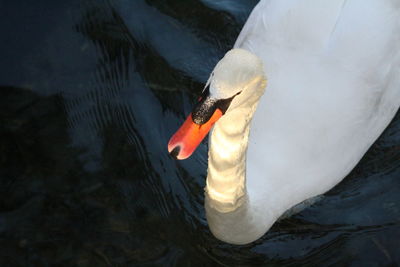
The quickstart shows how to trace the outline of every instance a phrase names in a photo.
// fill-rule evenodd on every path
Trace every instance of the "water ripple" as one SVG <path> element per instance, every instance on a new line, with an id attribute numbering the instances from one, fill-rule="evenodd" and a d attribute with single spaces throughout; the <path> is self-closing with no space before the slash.
<path id="1" fill-rule="evenodd" d="M 24 79 L 0 91 L 0 148 L 5 156 L 0 156 L 0 184 L 3 197 L 0 201 L 1 266 L 17 265 L 26 266 L 35 262 L 41 265 L 130 266 L 234 266 L 365 265 L 369 264 L 384 265 L 400 263 L 397 245 L 400 236 L 400 121 L 399 114 L 347 178 L 311 206 L 292 216 L 277 222 L 263 238 L 247 246 L 232 246 L 216 240 L 208 229 L 203 207 L 207 157 L 207 141 L 203 142 L 191 158 L 185 161 L 175 161 L 167 154 L 166 143 L 190 111 L 214 64 L 232 45 L 250 11 L 257 1 L 210 0 L 134 0 L 87 0 L 52 12 L 60 16 L 59 24 L 44 33 L 40 27 L 32 29 L 35 33 L 33 55 L 19 61 L 26 65 L 22 70 Z"/>

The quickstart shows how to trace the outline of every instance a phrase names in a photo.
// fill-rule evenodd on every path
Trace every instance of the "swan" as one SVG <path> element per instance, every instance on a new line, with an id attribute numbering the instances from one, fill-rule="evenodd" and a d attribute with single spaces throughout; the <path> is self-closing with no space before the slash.
<path id="1" fill-rule="evenodd" d="M 400 0 L 349 0 L 317 1 L 261 0 L 253 10 L 238 37 L 234 46 L 216 65 L 196 106 L 181 127 L 171 138 L 168 144 L 168 150 L 176 159 L 184 159 L 190 156 L 210 130 L 207 178 L 205 190 L 205 207 L 207 220 L 211 231 L 216 238 L 231 244 L 245 244 L 255 241 L 265 234 L 278 218 L 297 204 L 326 192 L 341 181 L 353 168 L 393 118 L 400 104 Z"/>

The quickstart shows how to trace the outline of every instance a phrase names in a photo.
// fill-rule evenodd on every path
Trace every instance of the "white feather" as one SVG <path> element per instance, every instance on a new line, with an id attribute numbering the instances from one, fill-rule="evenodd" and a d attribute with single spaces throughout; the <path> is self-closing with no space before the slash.
<path id="1" fill-rule="evenodd" d="M 210 157 L 206 204 L 207 216 L 212 232 L 219 238 L 228 242 L 238 244 L 248 243 L 262 236 L 286 210 L 311 197 L 324 193 L 342 180 L 352 169 L 393 118 L 400 104 L 400 0 L 326 0 L 322 1 L 262 0 L 252 12 L 234 46 L 250 51 L 261 59 L 268 82 L 265 93 L 261 98 L 251 123 L 247 154 L 247 159 L 232 155 L 231 165 L 237 167 L 230 170 L 237 178 L 218 174 L 218 157 L 213 155 L 222 142 L 229 147 L 229 142 L 245 142 L 243 154 L 247 145 L 247 138 L 230 138 L 231 123 L 243 129 L 242 135 L 247 136 L 249 118 L 240 118 L 240 112 L 252 115 L 252 108 L 257 105 L 250 101 L 247 109 L 241 105 L 236 111 L 230 110 L 216 125 L 211 137 Z M 230 199 L 233 204 L 226 208 L 212 190 L 220 192 L 220 199 Z M 220 190 L 224 181 L 232 184 L 225 193 Z M 246 179 L 240 177 L 244 170 Z M 226 138 L 220 142 L 222 136 Z"/>

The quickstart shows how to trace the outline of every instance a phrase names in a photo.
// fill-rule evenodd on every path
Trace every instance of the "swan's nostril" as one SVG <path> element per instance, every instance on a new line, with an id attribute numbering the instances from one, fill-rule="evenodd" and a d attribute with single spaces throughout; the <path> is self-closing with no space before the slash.
<path id="1" fill-rule="evenodd" d="M 179 145 L 177 146 L 169 153 L 174 159 L 178 159 L 177 156 L 178 156 L 181 149 L 181 148 Z"/>

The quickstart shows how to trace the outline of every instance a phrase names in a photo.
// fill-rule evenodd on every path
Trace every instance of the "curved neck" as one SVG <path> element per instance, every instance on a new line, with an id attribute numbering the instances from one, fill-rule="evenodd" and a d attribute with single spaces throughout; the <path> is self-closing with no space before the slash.
<path id="1" fill-rule="evenodd" d="M 258 207 L 254 192 L 247 193 L 246 180 L 246 154 L 250 127 L 250 123 L 258 102 L 258 98 L 253 101 L 248 101 L 245 106 L 240 106 L 231 111 L 226 113 L 216 124 L 211 134 L 210 138 L 207 183 L 205 189 L 206 193 L 205 204 L 207 220 L 213 234 L 219 239 L 232 244 L 246 244 L 262 236 L 272 223 L 271 218 L 273 217 L 269 212 L 264 210 L 260 213 L 260 207 Z"/>
<path id="2" fill-rule="evenodd" d="M 206 194 L 209 200 L 209 204 L 218 211 L 224 213 L 233 211 L 243 204 L 246 198 L 247 193 L 246 186 L 246 156 L 251 118 L 254 112 L 256 104 L 251 105 L 253 106 L 238 108 L 224 115 L 216 124 L 210 136 L 209 145 L 208 170 L 206 185 Z"/>
<path id="3" fill-rule="evenodd" d="M 233 100 L 230 107 L 227 111 L 215 125 L 210 135 L 209 144 L 208 171 L 207 177 L 206 194 L 209 199 L 210 205 L 220 212 L 229 212 L 233 211 L 243 204 L 247 193 L 246 188 L 246 156 L 251 120 L 257 107 L 259 101 L 264 92 L 266 84 L 266 80 L 263 76 L 259 76 L 250 81 L 248 86 L 252 86 L 254 90 L 245 90 Z"/>

